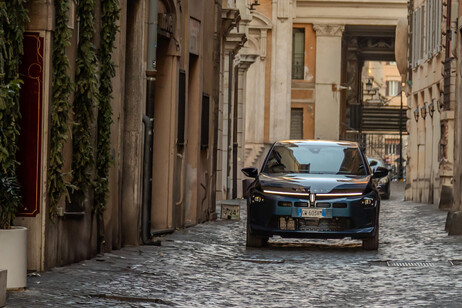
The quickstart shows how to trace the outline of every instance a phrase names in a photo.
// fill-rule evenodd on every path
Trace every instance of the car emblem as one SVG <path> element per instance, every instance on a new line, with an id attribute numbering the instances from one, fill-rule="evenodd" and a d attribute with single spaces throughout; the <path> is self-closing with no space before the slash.
<path id="1" fill-rule="evenodd" d="M 311 193 L 310 196 L 310 201 L 311 205 L 314 205 L 316 199 L 316 195 L 313 193 Z"/>

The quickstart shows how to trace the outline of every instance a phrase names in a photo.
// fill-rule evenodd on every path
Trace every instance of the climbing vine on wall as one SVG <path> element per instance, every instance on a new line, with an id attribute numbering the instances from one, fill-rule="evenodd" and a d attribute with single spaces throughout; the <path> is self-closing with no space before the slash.
<path id="1" fill-rule="evenodd" d="M 102 10 L 101 45 L 99 50 L 100 72 L 100 80 L 98 100 L 98 115 L 97 122 L 98 126 L 97 137 L 97 150 L 96 163 L 97 175 L 95 189 L 95 211 L 98 215 L 102 215 L 106 207 L 109 189 L 108 184 L 109 174 L 109 170 L 112 160 L 110 149 L 110 144 L 112 117 L 112 109 L 111 105 L 112 93 L 112 79 L 115 75 L 115 68 L 111 57 L 114 49 L 114 42 L 119 28 L 117 24 L 120 10 L 118 0 L 103 0 L 101 4 Z"/>
<path id="2" fill-rule="evenodd" d="M 93 39 L 95 34 L 94 21 L 95 0 L 78 0 L 78 13 L 80 20 L 79 37 L 79 41 L 77 53 L 75 87 L 76 85 L 75 97 L 73 106 L 74 118 L 73 134 L 72 181 L 73 185 L 77 188 L 73 195 L 73 199 L 82 209 L 86 190 L 92 186 L 91 169 L 94 163 L 93 147 L 91 141 L 91 128 L 94 118 L 93 109 L 95 106 L 98 90 L 97 67 L 97 59 Z"/>
<path id="3" fill-rule="evenodd" d="M 17 183 L 16 166 L 17 168 L 16 154 L 18 147 L 17 143 L 19 134 L 19 121 L 20 117 L 19 94 L 20 87 L 19 72 L 20 58 L 23 53 L 23 39 L 25 22 L 28 20 L 27 11 L 24 6 L 24 0 L 1 0 L 0 3 L 0 199 L 0 228 L 9 228 L 14 218 L 20 203 L 19 187 Z"/>
<path id="4" fill-rule="evenodd" d="M 63 152 L 65 143 L 68 137 L 68 119 L 70 108 L 70 96 L 73 90 L 73 86 L 69 74 L 69 60 L 66 54 L 66 47 L 70 46 L 70 41 L 72 33 L 68 26 L 69 19 L 68 14 L 70 6 L 69 0 L 55 0 L 55 29 L 53 39 L 53 60 L 52 101 L 50 113 L 50 133 L 52 137 L 50 141 L 49 166 L 48 175 L 49 212 L 50 216 L 55 216 L 59 202 L 63 194 L 68 196 L 67 188 L 70 184 L 63 170 L 64 162 Z"/>

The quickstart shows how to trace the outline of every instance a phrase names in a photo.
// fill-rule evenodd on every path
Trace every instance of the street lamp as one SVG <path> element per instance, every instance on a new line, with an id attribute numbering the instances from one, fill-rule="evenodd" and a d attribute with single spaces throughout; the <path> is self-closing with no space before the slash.
<path id="1" fill-rule="evenodd" d="M 249 10 L 255 10 L 254 6 L 259 6 L 260 4 L 259 5 L 258 0 L 252 0 L 254 1 L 250 3 Z"/>
<path id="2" fill-rule="evenodd" d="M 433 99 L 431 103 L 430 103 L 428 107 L 428 111 L 431 117 L 433 118 L 434 110 L 435 112 L 435 107 L 434 103 L 435 99 Z"/>
<path id="3" fill-rule="evenodd" d="M 417 123 L 419 116 L 419 109 L 418 107 L 413 111 L 415 120 Z"/>
<path id="4" fill-rule="evenodd" d="M 426 117 L 427 112 L 426 107 L 426 103 L 425 103 L 421 106 L 420 110 L 422 118 L 425 119 Z"/>
<path id="5" fill-rule="evenodd" d="M 373 83 L 372 79 L 367 79 L 365 84 L 366 88 L 367 91 L 371 91 Z"/>

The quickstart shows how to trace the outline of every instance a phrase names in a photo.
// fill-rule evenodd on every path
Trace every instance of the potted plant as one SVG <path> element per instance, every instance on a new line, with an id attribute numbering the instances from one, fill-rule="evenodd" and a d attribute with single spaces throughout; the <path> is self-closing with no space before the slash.
<path id="1" fill-rule="evenodd" d="M 0 260 L 0 269 L 7 269 L 7 289 L 21 289 L 26 287 L 27 273 L 27 228 L 18 226 L 13 226 L 12 224 L 20 204 L 20 189 L 15 177 L 7 177 L 4 173 L 0 173 Z"/>
<path id="2" fill-rule="evenodd" d="M 19 117 L 17 101 L 14 99 L 18 96 L 21 81 L 17 80 L 13 80 L 7 86 L 0 86 L 0 248 L 0 269 L 7 270 L 7 289 L 20 289 L 26 287 L 27 269 L 27 228 L 12 225 L 21 202 L 20 189 L 17 179 L 16 170 L 17 163 L 15 156 L 17 149 L 17 144 L 18 127 L 17 122 Z"/>

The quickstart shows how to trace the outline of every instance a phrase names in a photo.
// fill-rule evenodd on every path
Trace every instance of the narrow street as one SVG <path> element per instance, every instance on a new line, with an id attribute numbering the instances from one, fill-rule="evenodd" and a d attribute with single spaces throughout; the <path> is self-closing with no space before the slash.
<path id="1" fill-rule="evenodd" d="M 378 252 L 364 252 L 359 241 L 330 241 L 273 239 L 267 249 L 246 249 L 245 244 L 245 213 L 241 213 L 241 221 L 220 220 L 203 224 L 162 237 L 160 246 L 147 246 L 127 248 L 84 262 L 29 276 L 27 291 L 8 293 L 7 307 L 226 307 L 459 307 L 462 302 L 462 237 L 448 237 L 444 231 L 446 212 L 439 211 L 436 206 L 402 201 L 404 183 L 393 183 L 391 200 L 382 202 L 380 247 Z"/>

